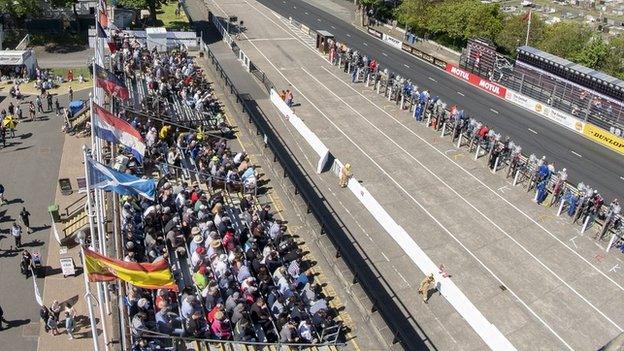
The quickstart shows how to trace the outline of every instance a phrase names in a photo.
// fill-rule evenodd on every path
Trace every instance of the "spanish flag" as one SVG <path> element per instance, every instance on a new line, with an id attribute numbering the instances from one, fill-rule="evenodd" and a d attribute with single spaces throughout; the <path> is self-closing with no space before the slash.
<path id="1" fill-rule="evenodd" d="M 127 262 L 120 260 L 108 258 L 85 247 L 83 248 L 86 270 L 90 282 L 94 282 L 113 281 L 119 279 L 141 288 L 152 289 L 168 289 L 178 291 L 178 287 L 175 283 L 167 262 L 164 258 L 151 263 L 145 263 Z"/>

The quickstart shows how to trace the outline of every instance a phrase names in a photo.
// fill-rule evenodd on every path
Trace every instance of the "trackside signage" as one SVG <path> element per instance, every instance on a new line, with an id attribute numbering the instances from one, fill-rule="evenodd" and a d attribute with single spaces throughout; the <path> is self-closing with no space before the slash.
<path id="1" fill-rule="evenodd" d="M 552 108 L 538 101 L 511 90 L 508 90 L 505 99 L 510 102 L 536 113 L 553 121 L 554 122 L 578 133 L 583 133 L 583 131 L 585 124 L 584 122 L 570 115 L 558 110 Z"/>
<path id="2" fill-rule="evenodd" d="M 624 154 L 624 138 L 619 137 L 616 135 L 588 123 L 586 123 L 582 133 L 589 138 L 617 152 Z"/>
<path id="3" fill-rule="evenodd" d="M 400 50 L 402 49 L 402 41 L 399 40 L 395 38 L 384 33 L 382 35 L 382 40 L 387 43 L 387 44 Z"/>
<path id="4" fill-rule="evenodd" d="M 487 92 L 497 96 L 504 99 L 507 92 L 506 88 L 490 81 L 482 78 L 477 75 L 473 74 L 451 64 L 447 64 L 445 70 L 458 78 L 468 82 L 473 85 Z"/>

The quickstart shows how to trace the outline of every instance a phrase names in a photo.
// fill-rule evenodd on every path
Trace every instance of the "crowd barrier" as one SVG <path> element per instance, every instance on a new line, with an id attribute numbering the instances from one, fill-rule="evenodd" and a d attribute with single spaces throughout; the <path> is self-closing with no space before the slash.
<path id="1" fill-rule="evenodd" d="M 532 155 L 521 154 L 521 147 L 506 139 L 492 129 L 487 130 L 487 135 L 477 135 L 478 130 L 484 125 L 474 118 L 471 118 L 456 106 L 450 106 L 440 100 L 435 100 L 424 87 L 418 87 L 406 79 L 387 70 L 380 70 L 378 66 L 371 69 L 370 62 L 365 63 L 363 54 L 349 48 L 343 43 L 336 42 L 335 49 L 330 51 L 327 57 L 329 61 L 351 76 L 352 83 L 363 83 L 403 110 L 409 112 L 414 119 L 440 132 L 441 136 L 451 135 L 453 143 L 458 147 L 467 146 L 469 152 L 474 152 L 474 160 L 487 155 L 488 165 L 493 173 L 508 167 L 508 177 L 513 179 L 513 185 L 523 184 L 530 191 L 535 190 L 535 201 L 541 204 L 545 202 L 550 206 L 559 206 L 558 216 L 565 209 L 571 209 L 569 214 L 581 227 L 583 233 L 595 224 L 600 227 L 597 237 L 603 239 L 611 236 L 606 252 L 616 245 L 624 249 L 622 215 L 611 212 L 605 202 L 599 209 L 592 208 L 592 189 L 584 184 L 574 185 L 567 182 L 567 174 L 563 175 L 561 171 L 555 172 L 544 182 L 538 175 L 539 167 L 543 161 Z M 495 95 L 507 95 L 510 93 L 502 87 L 476 83 Z M 584 128 L 574 121 L 565 121 L 566 126 L 579 132 Z M 561 119 L 561 116 L 551 116 L 554 110 L 540 109 L 542 113 L 548 114 L 551 119 Z M 462 79 L 470 80 L 469 76 L 463 75 Z"/>

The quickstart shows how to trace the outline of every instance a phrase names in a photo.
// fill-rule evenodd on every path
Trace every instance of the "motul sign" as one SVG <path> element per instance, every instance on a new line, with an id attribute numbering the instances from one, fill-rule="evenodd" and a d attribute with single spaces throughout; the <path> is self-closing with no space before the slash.
<path id="1" fill-rule="evenodd" d="M 470 83 L 472 85 L 476 86 L 480 89 L 495 95 L 501 98 L 505 98 L 506 92 L 506 88 L 499 85 L 488 80 L 466 71 L 462 69 L 451 64 L 447 64 L 446 71 L 459 78 Z"/>

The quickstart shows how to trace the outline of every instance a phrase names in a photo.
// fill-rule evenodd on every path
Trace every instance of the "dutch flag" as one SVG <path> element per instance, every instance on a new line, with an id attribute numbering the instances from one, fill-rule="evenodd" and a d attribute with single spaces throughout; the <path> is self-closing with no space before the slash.
<path id="1" fill-rule="evenodd" d="M 133 155 L 141 164 L 145 153 L 145 145 L 141 134 L 127 122 L 115 116 L 97 104 L 93 103 L 93 107 L 92 111 L 93 115 L 93 123 L 95 135 L 100 138 L 114 143 L 118 143 L 123 145 L 130 149 Z"/>

